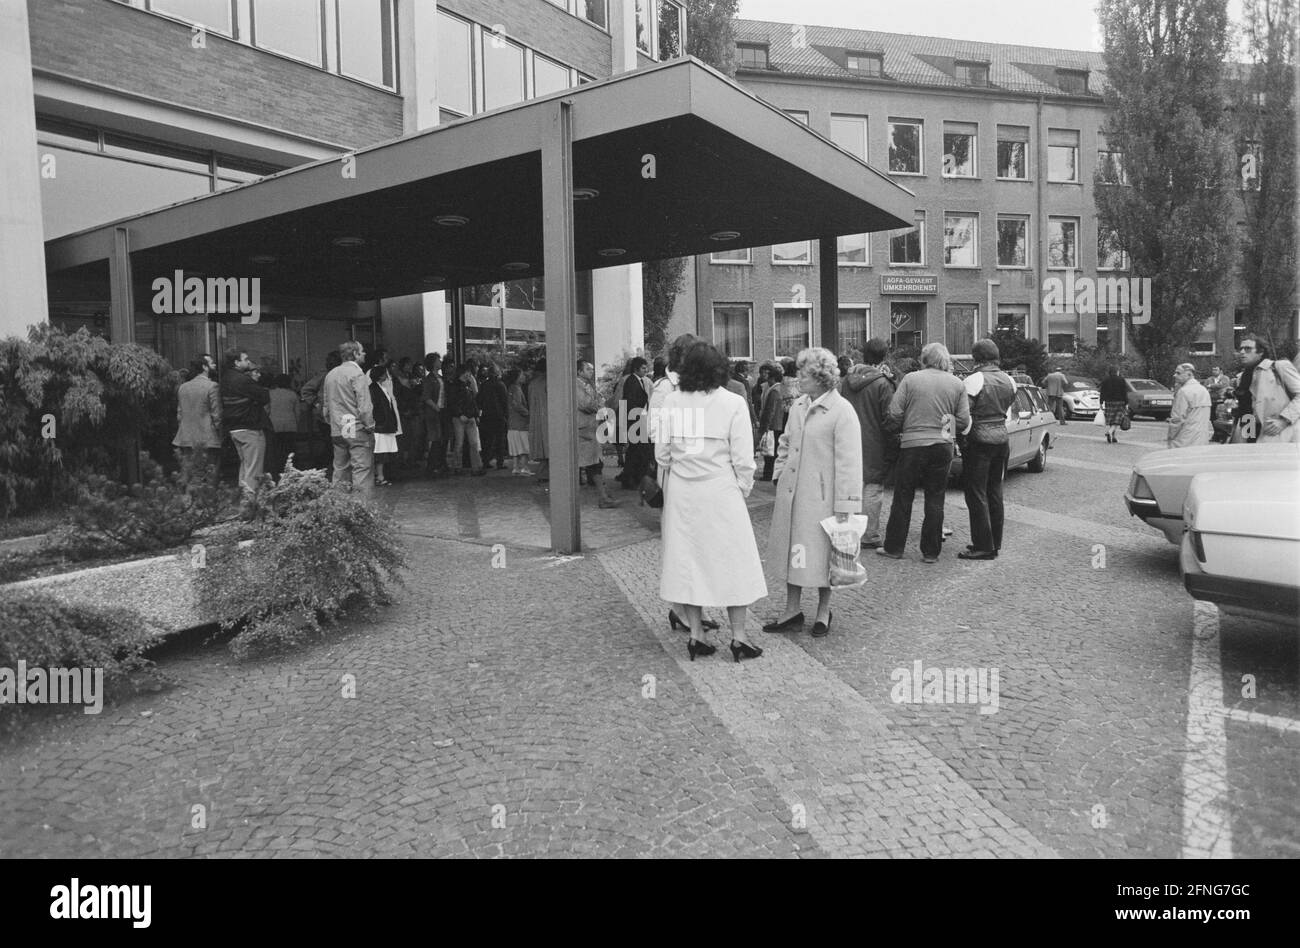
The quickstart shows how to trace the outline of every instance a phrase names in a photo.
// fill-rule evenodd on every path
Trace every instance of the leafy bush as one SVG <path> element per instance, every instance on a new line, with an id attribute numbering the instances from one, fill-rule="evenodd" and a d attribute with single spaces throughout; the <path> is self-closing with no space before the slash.
<path id="1" fill-rule="evenodd" d="M 1093 379 L 1099 382 L 1106 377 L 1108 368 L 1113 365 L 1117 367 L 1121 375 L 1127 378 L 1142 377 L 1145 373 L 1144 362 L 1133 354 L 1121 355 L 1109 349 L 1085 344 L 1078 345 L 1075 354 L 1060 365 L 1061 371 L 1067 374 L 1077 375 Z"/>
<path id="2" fill-rule="evenodd" d="M 1038 383 L 1049 373 L 1048 354 L 1042 343 L 1036 339 L 1027 339 L 1019 330 L 1000 328 L 995 331 L 993 338 L 999 349 L 1001 367 L 1008 372 L 1023 364 L 1027 374 Z"/>
<path id="3" fill-rule="evenodd" d="M 28 667 L 103 668 L 105 688 L 121 684 L 130 675 L 150 668 L 152 664 L 142 654 L 154 642 L 138 614 L 126 609 L 65 603 L 50 593 L 19 591 L 0 588 L 0 666 L 16 670 L 18 661 L 25 661 Z"/>
<path id="4" fill-rule="evenodd" d="M 71 335 L 43 323 L 31 328 L 27 341 L 14 336 L 0 340 L 0 517 L 32 505 L 51 502 L 67 488 L 71 476 L 85 471 L 115 472 L 120 446 L 138 437 L 150 441 L 171 429 L 175 415 L 176 373 L 158 353 L 137 344 L 113 344 L 82 329 Z"/>
<path id="5" fill-rule="evenodd" d="M 278 485 L 264 483 L 254 501 L 255 518 L 239 530 L 243 543 L 208 548 L 206 568 L 198 572 L 197 589 L 206 609 L 228 630 L 243 626 L 230 645 L 238 659 L 295 646 L 322 635 L 325 627 L 353 607 L 388 603 L 387 583 L 400 580 L 405 561 L 395 525 L 371 506 L 342 491 L 333 490 L 322 471 L 300 471 L 288 466 Z"/>
<path id="6" fill-rule="evenodd" d="M 236 488 L 212 486 L 208 480 L 210 465 L 203 452 L 195 452 L 182 462 L 180 470 L 166 476 L 159 465 L 141 452 L 141 484 L 126 486 L 100 474 L 84 475 L 77 484 L 78 503 L 69 510 L 69 522 L 52 533 L 46 546 L 74 560 L 126 552 L 146 552 L 166 550 L 181 545 L 198 531 L 215 524 L 238 498 Z"/>

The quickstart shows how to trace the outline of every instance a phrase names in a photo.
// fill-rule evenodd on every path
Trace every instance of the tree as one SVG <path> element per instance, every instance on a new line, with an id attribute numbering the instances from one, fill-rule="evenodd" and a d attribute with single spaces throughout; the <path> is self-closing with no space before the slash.
<path id="1" fill-rule="evenodd" d="M 732 22 L 738 8 L 738 0 L 684 0 L 687 17 L 687 53 L 732 77 L 735 72 L 735 40 Z M 643 262 L 643 315 L 646 352 L 661 352 L 665 349 L 667 328 L 671 320 L 675 299 L 682 292 L 687 257 Z"/>
<path id="2" fill-rule="evenodd" d="M 1001 366 L 1004 370 L 1010 371 L 1021 365 L 1025 366 L 1026 373 L 1035 380 L 1041 380 L 1049 371 L 1047 350 L 1039 340 L 1026 338 L 1018 329 L 1000 327 L 993 333 L 993 339 L 998 347 Z"/>
<path id="3" fill-rule="evenodd" d="M 1292 312 L 1296 306 L 1296 188 L 1295 171 L 1296 119 L 1294 95 L 1297 17 L 1295 0 L 1245 0 L 1243 29 L 1248 62 L 1231 85 L 1232 111 L 1239 152 L 1238 185 L 1242 190 L 1245 226 L 1240 241 L 1239 273 L 1248 304 L 1247 326 L 1267 339 L 1274 352 L 1286 352 L 1295 341 Z"/>
<path id="4" fill-rule="evenodd" d="M 1224 63 L 1228 49 L 1227 0 L 1101 0 L 1098 10 L 1104 37 L 1108 87 L 1105 96 L 1109 112 L 1102 128 L 1110 150 L 1122 153 L 1127 186 L 1107 182 L 1099 169 L 1095 189 L 1100 231 L 1114 231 L 1119 245 L 1130 257 L 1132 277 L 1150 279 L 1148 322 L 1135 326 L 1131 314 L 1124 315 L 1150 376 L 1168 381 L 1209 317 L 1222 308 L 1233 265 L 1232 210 L 1229 170 L 1233 163 L 1224 92 Z"/>

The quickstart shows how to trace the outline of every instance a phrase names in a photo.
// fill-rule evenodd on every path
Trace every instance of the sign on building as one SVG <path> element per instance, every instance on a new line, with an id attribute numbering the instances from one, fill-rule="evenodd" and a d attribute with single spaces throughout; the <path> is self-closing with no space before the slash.
<path id="1" fill-rule="evenodd" d="M 920 274 L 887 274 L 881 276 L 881 294 L 937 294 L 937 276 Z"/>

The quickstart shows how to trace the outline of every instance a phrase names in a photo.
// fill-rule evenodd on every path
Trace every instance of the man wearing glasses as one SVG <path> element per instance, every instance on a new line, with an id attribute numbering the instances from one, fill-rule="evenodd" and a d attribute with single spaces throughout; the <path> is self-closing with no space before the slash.
<path id="1" fill-rule="evenodd" d="M 1297 423 L 1300 419 L 1300 371 L 1288 360 L 1271 360 L 1267 343 L 1252 334 L 1242 337 L 1238 350 L 1238 357 L 1243 369 L 1238 389 L 1240 403 L 1245 401 L 1240 396 L 1249 392 L 1249 406 L 1242 409 L 1243 413 L 1235 441 L 1249 441 L 1252 427 L 1257 443 L 1290 442 L 1300 441 Z"/>

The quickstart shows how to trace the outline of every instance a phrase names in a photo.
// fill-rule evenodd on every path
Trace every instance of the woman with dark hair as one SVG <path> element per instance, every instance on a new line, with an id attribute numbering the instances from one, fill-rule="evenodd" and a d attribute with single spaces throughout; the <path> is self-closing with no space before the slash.
<path id="1" fill-rule="evenodd" d="M 1107 371 L 1107 375 L 1099 387 L 1099 393 L 1103 406 L 1107 428 L 1106 436 L 1108 443 L 1118 443 L 1118 433 L 1128 409 L 1127 400 L 1127 385 L 1115 366 L 1110 366 Z"/>
<path id="2" fill-rule="evenodd" d="M 370 384 L 369 388 L 375 422 L 373 455 L 375 486 L 390 486 L 392 482 L 385 478 L 384 465 L 395 458 L 398 450 L 397 437 L 401 432 L 401 425 L 387 364 L 377 361 L 369 370 Z"/>
<path id="3" fill-rule="evenodd" d="M 442 423 L 446 405 L 446 387 L 441 373 L 442 359 L 440 353 L 428 353 L 425 358 L 426 374 L 421 384 L 420 405 L 426 451 L 425 470 L 427 476 L 437 477 L 447 473 L 446 429 Z"/>
<path id="4" fill-rule="evenodd" d="M 633 357 L 628 363 L 619 399 L 618 414 L 614 419 L 614 424 L 618 427 L 621 419 L 625 419 L 627 443 L 625 449 L 625 463 L 618 479 L 624 488 L 630 490 L 638 487 L 642 477 L 649 473 L 653 463 L 654 455 L 649 434 L 649 420 L 647 416 L 650 395 L 647 379 L 649 364 L 644 357 Z"/>
<path id="5" fill-rule="evenodd" d="M 509 455 L 512 461 L 512 476 L 532 476 L 532 471 L 528 468 L 530 447 L 529 442 L 529 422 L 530 412 L 526 396 L 521 383 L 522 372 L 516 368 L 508 371 L 505 377 L 505 383 L 507 387 L 508 421 L 507 442 Z"/>
<path id="6" fill-rule="evenodd" d="M 656 357 L 653 362 L 653 367 L 651 377 L 651 388 L 657 382 L 666 376 L 667 368 L 667 360 L 663 357 Z"/>
<path id="7" fill-rule="evenodd" d="M 758 550 L 745 499 L 752 489 L 755 466 L 749 411 L 744 398 L 727 389 L 728 363 L 712 344 L 697 341 L 688 349 L 680 365 L 677 390 L 667 394 L 659 411 L 655 452 L 660 469 L 665 473 L 660 596 L 671 604 L 681 604 L 689 630 L 688 652 L 691 659 L 717 651 L 704 637 L 703 608 L 726 606 L 732 633 L 731 648 L 734 662 L 759 657 L 763 651 L 750 643 L 744 630 L 748 605 L 767 595 L 767 590 Z"/>

